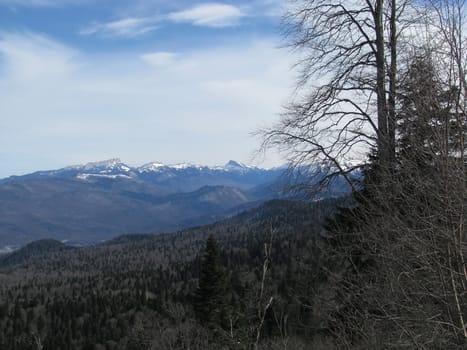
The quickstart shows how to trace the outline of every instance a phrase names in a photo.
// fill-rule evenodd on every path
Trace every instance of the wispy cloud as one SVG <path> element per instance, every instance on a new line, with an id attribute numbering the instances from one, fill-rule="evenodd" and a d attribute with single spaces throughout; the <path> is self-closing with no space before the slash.
<path id="1" fill-rule="evenodd" d="M 98 35 L 108 37 L 136 37 L 156 30 L 164 23 L 187 23 L 192 25 L 217 28 L 228 27 L 238 25 L 240 20 L 247 15 L 241 8 L 231 5 L 219 3 L 204 3 L 183 10 L 172 12 L 157 16 L 135 17 L 124 18 L 114 21 L 103 23 L 95 23 L 88 26 L 81 30 L 79 34 L 86 35 Z M 45 0 L 34 0 L 37 1 L 47 1 Z"/>
<path id="2" fill-rule="evenodd" d="M 147 63 L 154 66 L 166 66 L 175 62 L 177 57 L 177 54 L 172 52 L 151 52 L 153 53 L 149 53 L 141 55 L 141 58 Z"/>
<path id="3" fill-rule="evenodd" d="M 14 172 L 29 172 L 38 167 L 51 168 L 98 159 L 118 156 L 130 162 L 141 163 L 154 159 L 169 163 L 187 161 L 202 163 L 219 164 L 232 157 L 247 163 L 257 142 L 249 137 L 250 131 L 269 121 L 273 115 L 281 110 L 281 104 L 288 95 L 292 83 L 289 70 L 291 58 L 277 49 L 274 41 L 244 42 L 234 47 L 205 48 L 196 52 L 184 53 L 162 52 L 122 52 L 94 56 L 41 35 L 2 33 L 0 37 L 0 82 L 2 117 L 0 121 L 1 161 L 0 177 L 9 175 L 14 163 Z"/>
<path id="4" fill-rule="evenodd" d="M 185 10 L 171 13 L 168 15 L 168 19 L 175 22 L 190 23 L 197 26 L 218 27 L 227 27 L 237 25 L 240 19 L 246 15 L 241 9 L 232 5 L 217 3 L 204 3 Z"/>
<path id="5" fill-rule="evenodd" d="M 9 68 L 4 72 L 16 83 L 27 81 L 45 79 L 50 80 L 70 73 L 79 66 L 79 53 L 75 50 L 59 43 L 45 36 L 28 32 L 26 33 L 0 33 L 0 51 L 5 65 Z"/>
<path id="6" fill-rule="evenodd" d="M 141 18 L 127 18 L 104 23 L 93 24 L 81 30 L 79 34 L 86 35 L 90 35 L 97 34 L 105 36 L 132 37 L 135 37 L 157 30 L 159 19 L 154 17 L 143 17 Z"/>

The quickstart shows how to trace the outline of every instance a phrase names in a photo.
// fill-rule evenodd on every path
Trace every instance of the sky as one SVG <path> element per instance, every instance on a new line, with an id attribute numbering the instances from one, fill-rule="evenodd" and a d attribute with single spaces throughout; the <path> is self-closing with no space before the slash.
<path id="1" fill-rule="evenodd" d="M 284 41 L 280 34 L 280 20 L 286 0 L 193 1 L 185 0 L 0 0 L 0 178 L 95 161 L 117 158 L 133 166 L 155 161 L 171 164 L 186 162 L 207 165 L 221 165 L 232 159 L 249 164 L 266 167 L 283 164 L 283 160 L 276 153 L 269 153 L 264 157 L 254 157 L 261 140 L 251 134 L 256 130 L 272 125 L 278 118 L 293 89 L 293 54 L 283 47 Z"/>

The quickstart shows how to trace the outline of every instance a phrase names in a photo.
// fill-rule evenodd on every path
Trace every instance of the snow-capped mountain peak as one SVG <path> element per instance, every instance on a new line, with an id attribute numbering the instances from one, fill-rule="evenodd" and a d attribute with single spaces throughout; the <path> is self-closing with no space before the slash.
<path id="1" fill-rule="evenodd" d="M 229 160 L 229 161 L 224 167 L 224 169 L 229 170 L 242 170 L 242 171 L 254 169 L 254 168 L 243 163 L 238 162 L 233 160 Z"/>
<path id="2" fill-rule="evenodd" d="M 227 164 L 225 166 L 226 168 L 233 167 L 243 167 L 240 163 L 233 160 L 229 160 Z"/>
<path id="3" fill-rule="evenodd" d="M 94 162 L 90 162 L 82 165 L 77 165 L 65 168 L 60 171 L 55 171 L 55 173 L 67 173 L 71 171 L 75 178 L 81 180 L 88 180 L 94 178 L 107 178 L 111 179 L 124 178 L 130 178 L 134 175 L 133 173 L 133 169 L 127 165 L 121 162 L 120 158 L 114 158 L 107 160 Z"/>
<path id="4" fill-rule="evenodd" d="M 170 166 L 170 168 L 178 170 L 182 170 L 190 168 L 200 168 L 200 167 L 190 163 L 178 163 L 180 164 L 175 164 Z"/>
<path id="5" fill-rule="evenodd" d="M 231 159 L 228 163 L 223 166 L 208 166 L 200 165 L 189 163 L 180 163 L 167 165 L 163 163 L 159 162 L 154 162 L 148 163 L 142 166 L 135 169 L 138 173 L 159 172 L 166 170 L 184 171 L 185 170 L 210 171 L 221 171 L 225 172 L 234 171 L 245 171 L 257 169 L 249 166 L 242 163 L 237 162 Z"/>
<path id="6" fill-rule="evenodd" d="M 119 180 L 152 181 L 175 181 L 175 180 L 192 184 L 197 183 L 201 183 L 207 179 L 211 179 L 215 186 L 224 182 L 229 185 L 238 183 L 237 182 L 254 184 L 264 177 L 268 177 L 270 173 L 278 173 L 278 169 L 263 169 L 246 165 L 233 160 L 222 166 L 210 166 L 187 163 L 182 163 L 167 165 L 161 162 L 153 162 L 138 166 L 133 167 L 125 164 L 118 158 L 114 158 L 106 160 L 76 165 L 54 170 L 46 170 L 20 176 L 17 176 L 6 179 L 0 179 L 0 182 L 8 181 L 14 178 L 19 181 L 37 178 L 45 179 L 52 178 L 75 179 L 81 181 L 93 181 L 101 179 Z M 212 180 L 217 178 L 223 181 Z"/>
<path id="7" fill-rule="evenodd" d="M 85 164 L 70 166 L 63 169 L 66 170 L 76 170 L 82 171 L 105 170 L 114 170 L 130 171 L 131 169 L 130 167 L 121 162 L 120 158 L 115 158 L 107 160 L 94 162 L 90 162 Z"/>
<path id="8" fill-rule="evenodd" d="M 121 160 L 118 158 L 113 158 L 115 159 L 103 160 L 105 161 L 91 162 L 84 165 L 84 170 L 89 170 L 97 168 L 112 169 L 116 168 L 118 165 L 122 164 Z"/>
<path id="9" fill-rule="evenodd" d="M 164 164 L 156 161 L 157 162 L 153 162 L 145 164 L 141 166 L 136 169 L 138 172 L 142 173 L 146 172 L 159 171 L 162 169 L 168 167 Z"/>

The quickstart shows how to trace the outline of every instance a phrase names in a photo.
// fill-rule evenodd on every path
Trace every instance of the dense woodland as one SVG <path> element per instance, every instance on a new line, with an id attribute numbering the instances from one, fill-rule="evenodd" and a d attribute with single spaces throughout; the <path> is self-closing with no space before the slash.
<path id="1" fill-rule="evenodd" d="M 303 53 L 300 79 L 295 97 L 278 124 L 263 132 L 265 147 L 277 147 L 290 157 L 292 171 L 321 162 L 332 170 L 319 184 L 329 186 L 337 175 L 345 178 L 353 189 L 351 197 L 319 201 L 284 202 L 276 201 L 222 223 L 169 235 L 124 237 L 100 246 L 70 250 L 50 242 L 44 244 L 49 252 L 42 256 L 29 252 L 4 258 L 0 278 L 0 349 L 414 349 L 467 349 L 467 257 L 466 200 L 467 64 L 465 30 L 467 11 L 462 0 L 411 1 L 381 0 L 356 1 L 296 0 L 285 18 L 286 36 L 292 48 Z M 345 165 L 346 158 L 364 150 L 369 158 L 362 164 Z M 295 186 L 309 193 L 306 182 Z M 350 176 L 359 170 L 363 176 Z"/>
<path id="2" fill-rule="evenodd" d="M 315 274 L 314 242 L 319 239 L 324 219 L 335 212 L 338 204 L 350 203 L 347 198 L 310 204 L 299 202 L 275 201 L 224 222 L 175 234 L 124 236 L 100 246 L 83 248 L 67 248 L 55 241 L 36 242 L 4 259 L 0 277 L 0 349 L 191 349 L 248 348 L 256 343 L 258 331 L 261 336 L 258 342 L 268 349 L 270 341 L 280 345 L 280 341 L 296 342 L 296 349 L 322 331 L 316 328 L 322 316 L 312 311 L 301 298 L 307 296 L 312 280 L 326 279 L 323 274 Z M 207 279 L 203 290 L 202 282 L 198 283 L 199 277 Z M 206 249 L 207 241 L 211 241 L 211 249 Z M 206 286 L 215 289 L 206 292 Z M 265 308 L 272 297 L 270 306 Z"/>

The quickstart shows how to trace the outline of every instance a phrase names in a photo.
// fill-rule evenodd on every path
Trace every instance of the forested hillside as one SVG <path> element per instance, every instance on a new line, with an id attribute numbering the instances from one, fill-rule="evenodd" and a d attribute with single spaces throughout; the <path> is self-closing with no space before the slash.
<path id="1" fill-rule="evenodd" d="M 41 256 L 34 248 L 39 245 L 28 246 L 4 259 L 0 277 L 0 348 L 13 350 L 40 349 L 192 349 L 247 348 L 257 342 L 266 348 L 284 341 L 295 343 L 297 349 L 319 333 L 320 314 L 313 311 L 302 298 L 307 295 L 312 279 L 325 279 L 324 275 L 316 273 L 315 241 L 319 240 L 324 220 L 335 212 L 337 205 L 347 202 L 340 199 L 308 204 L 300 202 L 274 201 L 221 223 L 166 235 L 145 235 L 125 236 L 96 247 L 50 250 L 51 242 L 39 244 L 45 248 Z M 210 236 L 219 244 L 219 272 L 224 277 L 215 279 L 222 290 L 214 306 L 221 314 L 202 321 L 195 305 L 208 307 L 213 304 L 197 290 L 199 277 L 203 268 L 206 243 Z"/>

